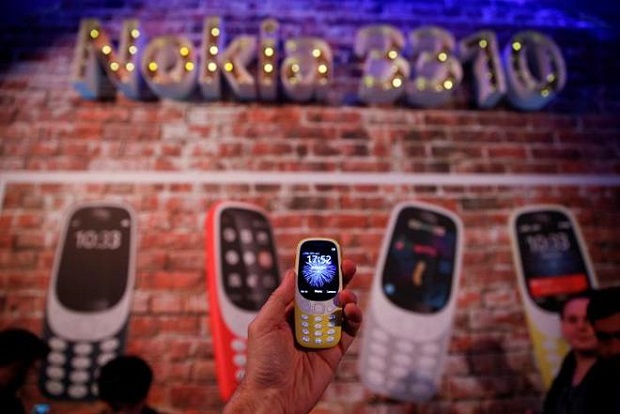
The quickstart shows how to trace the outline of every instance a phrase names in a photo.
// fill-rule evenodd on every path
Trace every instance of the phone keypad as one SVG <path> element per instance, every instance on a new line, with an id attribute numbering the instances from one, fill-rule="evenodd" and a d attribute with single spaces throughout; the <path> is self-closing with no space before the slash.
<path id="1" fill-rule="evenodd" d="M 233 351 L 232 361 L 235 369 L 234 376 L 238 383 L 241 381 L 245 375 L 245 368 L 247 361 L 247 357 L 246 353 L 247 345 L 245 340 L 241 338 L 234 338 L 230 344 Z"/>
<path id="2" fill-rule="evenodd" d="M 96 399 L 97 391 L 95 384 L 99 369 L 109 361 L 120 354 L 121 348 L 121 341 L 117 338 L 111 338 L 101 341 L 94 342 L 84 341 L 74 342 L 54 336 L 48 336 L 48 343 L 51 349 L 43 367 L 42 386 L 45 392 L 53 398 L 81 400 Z"/>
<path id="3" fill-rule="evenodd" d="M 373 321 L 372 326 L 363 337 L 363 346 L 367 353 L 362 360 L 362 370 L 371 389 L 408 400 L 413 395 L 416 399 L 423 400 L 432 396 L 436 390 L 436 379 L 441 359 L 441 345 L 437 342 L 417 343 L 394 336 L 381 329 L 378 321 Z"/>
<path id="4" fill-rule="evenodd" d="M 299 323 L 301 327 L 301 340 L 305 343 L 318 345 L 336 343 L 339 336 L 340 324 L 338 314 L 335 312 L 330 314 L 316 315 L 301 312 L 300 315 L 301 320 Z"/>

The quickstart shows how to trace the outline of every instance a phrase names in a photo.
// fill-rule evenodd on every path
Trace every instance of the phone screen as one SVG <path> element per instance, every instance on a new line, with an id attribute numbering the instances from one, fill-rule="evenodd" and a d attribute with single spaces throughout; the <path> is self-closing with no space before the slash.
<path id="1" fill-rule="evenodd" d="M 404 309 L 420 313 L 429 314 L 437 312 L 446 306 L 450 297 L 454 274 L 456 241 L 457 243 L 456 224 L 447 216 L 415 207 L 405 207 L 398 215 L 390 242 L 382 276 L 382 289 L 387 298 L 394 304 Z"/>
<path id="2" fill-rule="evenodd" d="M 260 212 L 234 207 L 223 210 L 221 214 L 221 222 L 220 241 L 222 260 L 222 281 L 226 294 L 233 304 L 245 310 L 256 311 L 260 309 L 277 286 L 279 282 L 278 260 L 275 256 L 275 248 L 269 222 Z"/>
<path id="3" fill-rule="evenodd" d="M 309 240 L 302 243 L 299 249 L 298 256 L 298 266 L 297 273 L 299 291 L 304 298 L 313 301 L 324 301 L 335 297 L 340 288 L 338 247 L 333 242 L 326 240 Z"/>
<path id="4" fill-rule="evenodd" d="M 545 310 L 556 312 L 559 311 L 561 303 L 570 296 L 590 288 L 590 280 L 582 251 L 571 221 L 563 212 L 549 210 L 521 214 L 516 221 L 516 231 L 527 291 L 532 300 Z"/>
<path id="5" fill-rule="evenodd" d="M 110 309 L 122 299 L 127 286 L 131 236 L 131 218 L 127 210 L 117 207 L 84 207 L 74 212 L 69 221 L 58 270 L 56 293 L 61 304 L 71 310 L 81 312 L 95 312 Z"/>

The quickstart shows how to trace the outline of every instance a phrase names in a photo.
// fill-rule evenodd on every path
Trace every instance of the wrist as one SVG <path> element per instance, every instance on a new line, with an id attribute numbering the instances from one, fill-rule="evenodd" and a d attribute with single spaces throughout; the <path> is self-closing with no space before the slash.
<path id="1" fill-rule="evenodd" d="M 224 408 L 223 414 L 285 414 L 286 412 L 282 401 L 279 395 L 276 391 L 267 389 L 259 389 L 253 388 L 242 382 L 229 401 Z"/>

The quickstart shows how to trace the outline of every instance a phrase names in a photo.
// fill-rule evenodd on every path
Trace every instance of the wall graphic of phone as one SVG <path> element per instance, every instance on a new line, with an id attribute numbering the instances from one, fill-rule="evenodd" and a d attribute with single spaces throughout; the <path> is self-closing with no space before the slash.
<path id="1" fill-rule="evenodd" d="M 280 282 L 279 264 L 271 225 L 265 212 L 258 207 L 247 203 L 231 201 L 222 201 L 215 204 L 208 212 L 205 226 L 206 238 L 206 272 L 208 295 L 210 306 L 210 324 L 212 332 L 219 391 L 223 401 L 227 401 L 235 390 L 245 373 L 247 330 L 250 323 Z"/>
<path id="2" fill-rule="evenodd" d="M 515 210 L 510 219 L 510 230 L 514 260 L 520 293 L 527 319 L 529 332 L 534 346 L 535 356 L 545 387 L 549 387 L 559 368 L 568 347 L 561 334 L 559 311 L 561 303 L 570 296 L 596 287 L 597 283 L 578 224 L 571 212 L 564 207 L 556 205 L 535 205 Z"/>
<path id="3" fill-rule="evenodd" d="M 295 267 L 297 271 L 295 301 L 295 330 L 296 340 L 299 345 L 309 348 L 329 348 L 338 344 L 341 338 L 342 308 L 337 305 L 335 301 L 336 296 L 343 286 L 341 270 L 341 254 L 339 245 L 335 240 L 326 238 L 309 238 L 298 242 Z"/>
<path id="4" fill-rule="evenodd" d="M 89 400 L 96 398 L 96 376 L 100 367 L 124 351 L 125 342 L 135 277 L 136 235 L 136 219 L 132 209 L 125 205 L 103 201 L 84 203 L 74 206 L 66 217 L 56 252 L 47 298 L 44 331 L 43 336 L 52 349 L 48 358 L 42 365 L 39 381 L 39 386 L 43 394 L 52 399 Z"/>
<path id="5" fill-rule="evenodd" d="M 382 245 L 372 285 L 364 323 L 359 363 L 358 367 L 362 382 L 368 389 L 378 394 L 402 401 L 420 402 L 428 400 L 437 392 L 451 335 L 460 276 L 462 241 L 462 221 L 453 213 L 437 206 L 416 202 L 406 202 L 398 205 L 393 209 Z"/>

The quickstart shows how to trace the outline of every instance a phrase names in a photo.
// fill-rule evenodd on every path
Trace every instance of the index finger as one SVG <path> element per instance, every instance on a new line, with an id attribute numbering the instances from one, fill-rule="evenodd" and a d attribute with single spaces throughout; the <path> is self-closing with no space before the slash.
<path id="1" fill-rule="evenodd" d="M 355 274 L 356 272 L 356 265 L 353 261 L 348 259 L 344 259 L 342 262 L 341 271 L 342 269 L 343 281 L 343 287 L 347 286 Z"/>

